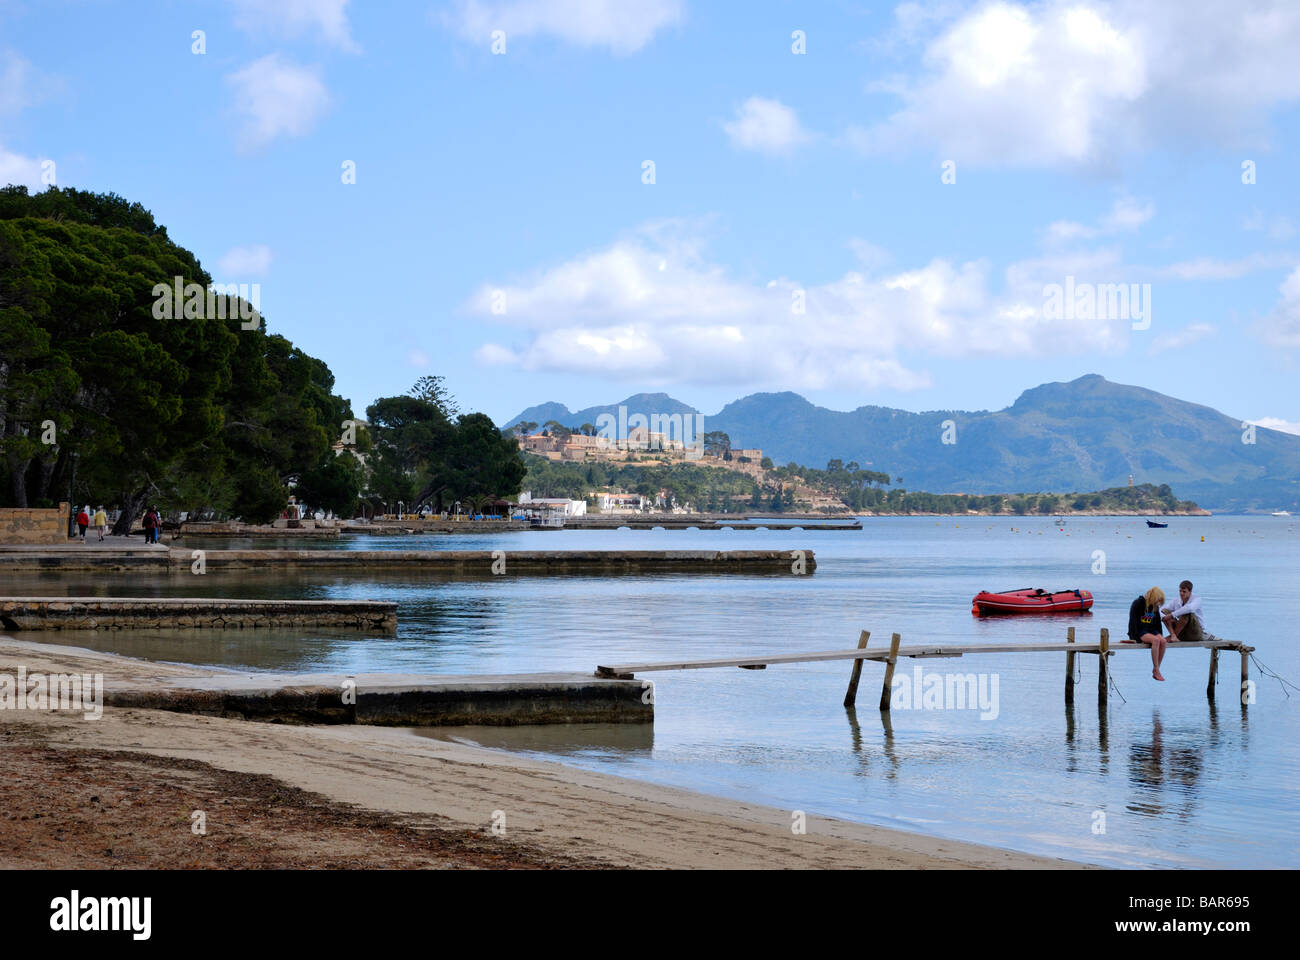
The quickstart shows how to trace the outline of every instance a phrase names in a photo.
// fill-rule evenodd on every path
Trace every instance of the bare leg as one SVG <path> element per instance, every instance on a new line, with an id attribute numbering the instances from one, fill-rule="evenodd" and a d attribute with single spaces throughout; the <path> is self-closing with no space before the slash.
<path id="1" fill-rule="evenodd" d="M 1139 639 L 1150 645 L 1153 665 L 1152 677 L 1159 681 L 1165 680 L 1160 671 L 1160 664 L 1163 659 L 1166 646 L 1166 640 L 1163 636 L 1149 633 L 1144 635 Z"/>

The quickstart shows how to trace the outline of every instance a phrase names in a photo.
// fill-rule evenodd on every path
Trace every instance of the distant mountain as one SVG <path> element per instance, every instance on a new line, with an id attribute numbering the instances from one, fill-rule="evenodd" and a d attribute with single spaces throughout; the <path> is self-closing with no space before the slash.
<path id="1" fill-rule="evenodd" d="M 1098 490 L 1127 484 L 1130 473 L 1136 483 L 1170 484 L 1178 496 L 1217 511 L 1300 509 L 1300 437 L 1257 427 L 1253 443 L 1244 443 L 1241 421 L 1200 405 L 1181 401 L 1148 389 L 1112 383 L 1095 373 L 1067 383 L 1049 383 L 1025 391 L 1010 408 L 999 411 L 932 411 L 917 413 L 873 405 L 843 413 L 816 406 L 794 392 L 755 394 L 727 404 L 717 415 L 705 417 L 705 429 L 728 432 L 734 446 L 758 447 L 778 465 L 792 461 L 822 468 L 833 457 L 903 477 L 903 487 L 937 493 L 1065 492 Z M 559 403 L 531 408 L 503 425 L 552 419 L 574 428 L 604 412 L 617 413 L 618 404 L 570 413 Z M 630 413 L 695 413 L 694 409 L 663 394 L 641 394 L 623 401 Z M 947 420 L 953 421 L 956 443 L 942 443 Z"/>
<path id="2" fill-rule="evenodd" d="M 595 425 L 599 416 L 607 413 L 617 418 L 619 406 L 626 406 L 629 417 L 634 413 L 670 415 L 679 414 L 694 414 L 700 411 L 663 393 L 644 393 L 631 396 L 619 403 L 608 405 L 591 407 L 572 413 L 565 405 L 554 401 L 528 408 L 514 417 L 498 425 L 504 429 L 523 421 L 534 422 L 540 425 L 552 420 L 575 429 L 587 423 Z"/>

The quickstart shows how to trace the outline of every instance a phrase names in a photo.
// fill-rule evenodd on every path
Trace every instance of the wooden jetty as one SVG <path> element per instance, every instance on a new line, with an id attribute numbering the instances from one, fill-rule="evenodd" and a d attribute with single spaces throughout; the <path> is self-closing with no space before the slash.
<path id="1" fill-rule="evenodd" d="M 657 671 L 736 667 L 744 669 L 764 669 L 771 664 L 853 660 L 853 667 L 844 702 L 845 707 L 855 706 L 863 661 L 880 661 L 886 664 L 879 709 L 888 712 L 895 665 L 900 658 L 957 658 L 969 654 L 1008 653 L 1066 653 L 1065 702 L 1070 705 L 1074 700 L 1074 665 L 1077 654 L 1093 654 L 1099 657 L 1098 684 L 1098 703 L 1107 702 L 1110 657 L 1123 650 L 1150 651 L 1149 644 L 1127 642 L 1111 645 L 1108 629 L 1102 627 L 1098 642 L 1075 642 L 1075 627 L 1069 627 L 1066 642 L 997 644 L 931 645 L 902 645 L 900 634 L 893 633 L 888 648 L 868 649 L 869 631 L 861 631 L 857 649 L 761 655 L 733 658 L 597 666 L 595 675 L 603 678 L 634 679 L 636 674 Z M 1241 657 L 1241 680 L 1243 688 L 1249 677 L 1249 655 L 1255 649 L 1238 641 L 1215 639 L 1200 641 L 1181 641 L 1169 643 L 1165 650 L 1188 649 L 1207 649 L 1211 652 L 1207 696 L 1213 700 L 1220 650 L 1237 650 Z"/>

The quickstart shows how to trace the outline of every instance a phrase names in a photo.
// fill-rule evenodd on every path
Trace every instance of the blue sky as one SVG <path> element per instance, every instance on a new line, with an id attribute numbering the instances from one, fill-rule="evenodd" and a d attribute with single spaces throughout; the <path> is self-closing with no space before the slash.
<path id="1" fill-rule="evenodd" d="M 1027 387 L 1095 372 L 1253 419 L 1300 424 L 1300 206 L 1297 202 L 1300 6 L 1286 2 L 1000 3 L 706 3 L 699 0 L 490 0 L 444 4 L 315 0 L 128 3 L 0 0 L 0 179 L 40 187 L 43 161 L 52 160 L 58 185 L 115 192 L 146 205 L 219 281 L 258 283 L 268 325 L 328 362 L 357 411 L 431 373 L 444 375 L 463 406 L 501 418 L 551 399 L 575 409 L 645 391 L 664 391 L 709 413 L 751 391 L 792 390 L 838 410 L 870 403 L 917 409 L 1004 407 Z M 1149 285 L 1149 329 L 1129 315 L 1052 316 L 1046 291 L 1071 279 L 1077 285 Z M 355 183 L 341 182 L 344 162 L 355 162 Z"/>

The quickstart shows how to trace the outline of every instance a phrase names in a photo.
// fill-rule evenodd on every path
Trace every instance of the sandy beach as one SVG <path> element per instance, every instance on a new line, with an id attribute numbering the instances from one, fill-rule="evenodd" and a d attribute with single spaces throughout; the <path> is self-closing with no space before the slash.
<path id="1" fill-rule="evenodd" d="M 110 706 L 98 720 L 54 710 L 0 712 L 0 756 L 10 774 L 0 792 L 0 817 L 6 825 L 0 861 L 5 868 L 138 866 L 189 867 L 719 868 L 1076 868 L 1071 862 L 808 815 L 806 834 L 791 833 L 791 811 L 727 800 L 417 735 L 406 729 L 368 726 L 296 726 Z M 0 641 L 0 673 L 102 673 L 108 686 L 144 676 L 213 678 L 221 672 L 2 637 Z M 193 832 L 193 811 L 203 811 L 205 835 Z"/>

